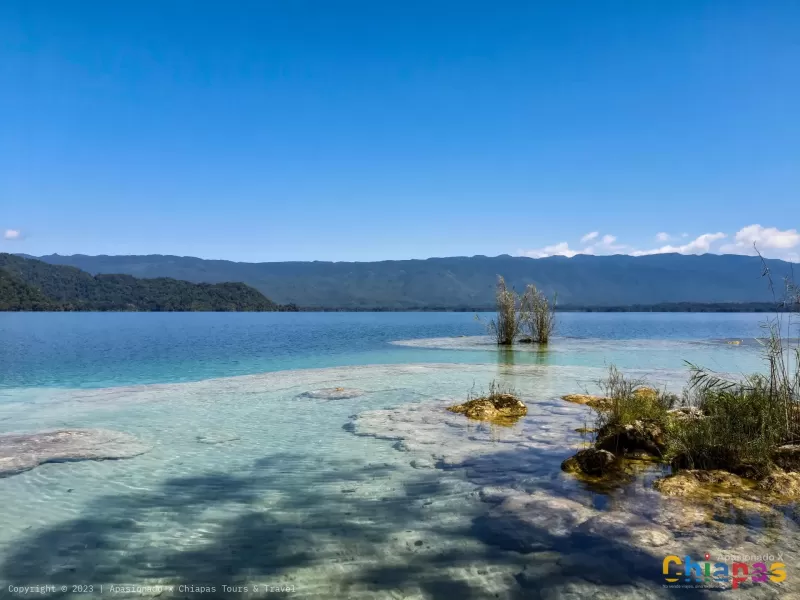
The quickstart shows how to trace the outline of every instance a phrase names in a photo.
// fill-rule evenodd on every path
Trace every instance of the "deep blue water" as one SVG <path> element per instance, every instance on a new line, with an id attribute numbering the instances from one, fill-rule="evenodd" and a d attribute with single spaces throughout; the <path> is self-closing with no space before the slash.
<path id="1" fill-rule="evenodd" d="M 496 353 L 410 348 L 389 344 L 395 340 L 481 335 L 485 330 L 472 313 L 0 313 L 0 387 L 43 386 L 72 387 L 100 387 L 129 384 L 188 381 L 287 369 L 365 364 L 423 362 L 483 362 L 496 359 Z M 567 313 L 559 315 L 558 336 L 608 340 L 695 340 L 758 337 L 764 315 L 747 314 L 626 313 Z M 551 360 L 565 364 L 573 359 L 560 354 Z M 535 360 L 525 354 L 516 360 Z"/>

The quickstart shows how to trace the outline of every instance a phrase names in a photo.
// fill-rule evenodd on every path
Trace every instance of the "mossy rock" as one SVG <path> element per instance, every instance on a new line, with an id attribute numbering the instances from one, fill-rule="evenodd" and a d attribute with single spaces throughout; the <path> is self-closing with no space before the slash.
<path id="1" fill-rule="evenodd" d="M 654 481 L 654 488 L 665 495 L 683 497 L 716 509 L 721 505 L 745 512 L 768 513 L 774 512 L 774 505 L 800 500 L 800 474 L 775 470 L 757 482 L 722 470 L 687 470 Z"/>
<path id="2" fill-rule="evenodd" d="M 658 399 L 659 393 L 656 389 L 648 387 L 639 387 L 633 391 L 633 395 L 636 399 L 644 401 L 654 401 Z"/>
<path id="3" fill-rule="evenodd" d="M 775 471 L 757 483 L 757 488 L 773 495 L 796 500 L 800 499 L 800 473 L 779 471 Z"/>
<path id="4" fill-rule="evenodd" d="M 585 405 L 599 411 L 607 411 L 611 409 L 613 402 L 614 401 L 610 398 L 587 394 L 568 394 L 561 397 L 564 400 L 573 403 Z"/>
<path id="5" fill-rule="evenodd" d="M 459 414 L 463 414 L 470 419 L 489 422 L 500 425 L 509 426 L 514 424 L 528 412 L 527 406 L 518 398 L 512 394 L 503 393 L 490 396 L 473 399 L 459 405 L 448 406 L 447 410 Z"/>
<path id="6" fill-rule="evenodd" d="M 684 497 L 710 495 L 718 495 L 723 491 L 727 496 L 732 492 L 745 493 L 755 488 L 755 483 L 726 471 L 720 470 L 685 470 L 669 476 L 654 481 L 654 488 L 666 495 Z"/>
<path id="7" fill-rule="evenodd" d="M 644 420 L 640 420 L 625 425 L 619 424 L 607 425 L 598 430 L 596 447 L 617 454 L 625 454 L 637 452 L 644 452 L 656 456 L 662 456 L 665 446 L 664 434 L 660 425 L 654 421 Z"/>
<path id="8" fill-rule="evenodd" d="M 800 444 L 795 444 L 793 445 L 785 445 L 778 448 L 772 453 L 772 460 L 777 466 L 786 471 L 800 472 Z"/>
<path id="9" fill-rule="evenodd" d="M 567 459 L 562 463 L 561 467 L 565 472 L 576 473 L 580 472 L 588 475 L 597 476 L 601 476 L 613 469 L 615 461 L 615 456 L 611 453 L 607 451 L 594 448 L 589 448 L 580 451 L 575 455 Z"/>

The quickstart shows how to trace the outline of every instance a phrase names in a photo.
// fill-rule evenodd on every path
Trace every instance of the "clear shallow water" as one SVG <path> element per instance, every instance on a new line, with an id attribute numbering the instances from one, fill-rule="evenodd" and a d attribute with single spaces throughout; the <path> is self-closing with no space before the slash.
<path id="1" fill-rule="evenodd" d="M 660 558 L 668 554 L 772 551 L 792 555 L 800 545 L 795 514 L 705 516 L 699 523 L 686 518 L 693 512 L 664 502 L 642 481 L 611 493 L 600 493 L 561 473 L 559 463 L 583 443 L 575 428 L 592 423 L 590 410 L 558 401 L 558 395 L 591 388 L 611 361 L 675 390 L 685 381 L 684 358 L 728 372 L 751 371 L 759 365 L 757 349 L 712 340 L 759 336 L 758 315 L 564 314 L 561 335 L 549 352 L 500 352 L 472 337 L 482 330 L 470 314 L 331 314 L 229 315 L 225 314 L 0 315 L 3 344 L 0 433 L 75 427 L 108 428 L 133 434 L 153 449 L 130 460 L 49 464 L 0 480 L 0 598 L 10 585 L 52 584 L 69 588 L 50 597 L 72 597 L 72 584 L 171 584 L 215 586 L 213 595 L 175 589 L 174 597 L 242 597 L 222 585 L 252 585 L 295 585 L 294 598 L 660 597 L 676 593 L 661 587 Z M 512 429 L 486 429 L 452 417 L 440 408 L 497 378 L 520 389 L 530 415 Z M 603 521 L 604 515 L 637 516 L 667 541 L 655 548 L 631 541 Z M 339 386 L 364 390 L 360 397 L 331 401 L 302 397 L 303 392 Z M 791 568 L 787 586 L 757 586 L 728 593 L 761 598 L 798 591 Z M 577 514 L 583 520 L 562 531 Z M 699 598 L 703 590 L 682 591 Z"/>

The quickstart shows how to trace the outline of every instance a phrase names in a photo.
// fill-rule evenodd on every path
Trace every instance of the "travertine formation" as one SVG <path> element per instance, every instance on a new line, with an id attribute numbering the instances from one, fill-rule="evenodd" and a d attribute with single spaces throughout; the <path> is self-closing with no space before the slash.
<path id="1" fill-rule="evenodd" d="M 151 448 L 130 434 L 104 429 L 70 429 L 26 434 L 0 435 L 0 477 L 11 476 L 34 468 L 44 463 L 133 458 L 146 452 Z"/>
<path id="2" fill-rule="evenodd" d="M 365 394 L 363 390 L 352 388 L 336 387 L 334 388 L 327 388 L 304 392 L 305 393 L 300 394 L 301 397 L 312 398 L 327 400 L 349 399 L 361 396 Z"/>

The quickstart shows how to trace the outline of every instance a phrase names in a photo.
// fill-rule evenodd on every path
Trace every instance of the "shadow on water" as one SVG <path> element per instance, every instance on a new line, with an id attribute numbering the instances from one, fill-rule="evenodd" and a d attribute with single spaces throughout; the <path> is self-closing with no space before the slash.
<path id="1" fill-rule="evenodd" d="M 470 527 L 468 519 L 452 519 L 453 505 L 446 500 L 454 494 L 440 470 L 417 470 L 399 486 L 392 465 L 365 465 L 333 460 L 309 474 L 308 457 L 286 453 L 264 457 L 240 474 L 210 472 L 203 475 L 169 479 L 155 489 L 123 495 L 107 495 L 88 503 L 80 517 L 34 532 L 19 541 L 0 567 L 0 576 L 14 586 L 35 584 L 44 580 L 57 586 L 83 585 L 90 581 L 125 584 L 152 582 L 216 586 L 214 597 L 242 597 L 237 593 L 226 594 L 221 587 L 263 582 L 294 586 L 299 597 L 372 597 L 402 593 L 443 600 L 491 597 L 516 598 L 556 597 L 571 583 L 594 586 L 612 594 L 623 593 L 620 586 L 643 585 L 652 589 L 660 586 L 661 562 L 613 539 L 576 533 L 561 537 L 525 521 L 496 523 L 490 505 L 481 503 Z M 474 476 L 482 474 L 497 484 L 497 467 L 503 466 L 536 475 L 555 458 L 542 451 L 528 449 L 458 465 Z M 495 532 L 510 529 L 533 542 L 524 549 L 508 544 Z M 562 553 L 555 559 L 531 562 L 526 556 L 532 547 Z M 481 574 L 496 572 L 503 566 L 507 572 L 499 587 L 496 579 L 486 588 Z M 379 493 L 366 497 L 354 493 L 358 485 L 383 484 Z M 204 515 L 207 511 L 223 511 L 212 528 Z M 190 590 L 177 595 L 183 598 L 210 597 Z M 71 590 L 44 595 L 50 598 L 69 598 Z M 700 590 L 680 590 L 682 596 L 701 597 Z M 153 531 L 152 519 L 164 522 L 158 533 Z M 434 540 L 447 540 L 444 549 L 431 546 Z M 558 495 L 560 487 L 554 486 L 547 491 Z"/>

